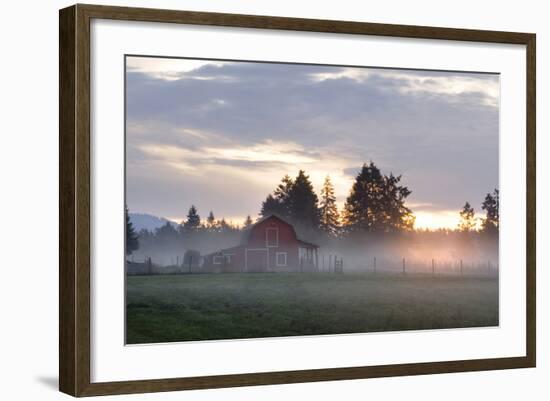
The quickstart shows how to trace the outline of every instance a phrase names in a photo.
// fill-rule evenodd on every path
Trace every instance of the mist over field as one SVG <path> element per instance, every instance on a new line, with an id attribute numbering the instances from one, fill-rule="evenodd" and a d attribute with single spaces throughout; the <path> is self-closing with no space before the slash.
<path id="1" fill-rule="evenodd" d="M 330 260 L 335 257 L 343 259 L 346 272 L 363 272 L 380 271 L 397 272 L 403 270 L 403 259 L 405 259 L 405 270 L 413 272 L 432 272 L 433 268 L 440 272 L 457 273 L 462 260 L 463 272 L 470 271 L 486 272 L 488 269 L 497 270 L 499 263 L 498 237 L 488 237 L 480 233 L 464 233 L 448 230 L 420 231 L 390 235 L 365 235 L 351 239 L 336 239 L 317 236 L 301 236 L 305 239 L 320 244 L 318 266 L 321 271 L 329 269 Z M 155 241 L 150 235 L 140 239 L 140 248 L 132 253 L 129 259 L 141 263 L 149 258 L 156 264 L 166 266 L 183 263 L 185 252 L 189 250 L 196 250 L 201 256 L 241 244 L 243 233 L 239 230 L 235 229 L 224 233 L 216 233 L 216 235 L 198 234 L 191 241 L 176 237 L 162 242 Z"/>

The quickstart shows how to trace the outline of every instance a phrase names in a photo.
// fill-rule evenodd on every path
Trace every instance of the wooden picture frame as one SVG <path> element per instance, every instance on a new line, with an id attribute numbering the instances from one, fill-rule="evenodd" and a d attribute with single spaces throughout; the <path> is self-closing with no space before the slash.
<path id="1" fill-rule="evenodd" d="M 535 262 L 536 242 L 535 131 L 536 111 L 535 106 L 536 34 L 382 24 L 245 15 L 86 5 L 79 4 L 60 10 L 59 21 L 60 35 L 59 106 L 60 139 L 59 208 L 60 224 L 59 363 L 59 387 L 62 392 L 75 396 L 87 396 L 243 386 L 412 375 L 534 367 L 536 359 L 536 281 Z M 95 18 L 102 19 L 216 26 L 367 35 L 526 45 L 527 94 L 526 138 L 527 142 L 526 245 L 526 356 L 514 357 L 390 365 L 273 372 L 94 383 L 90 379 L 91 345 L 90 322 L 90 214 L 91 210 L 90 183 L 90 21 Z"/>

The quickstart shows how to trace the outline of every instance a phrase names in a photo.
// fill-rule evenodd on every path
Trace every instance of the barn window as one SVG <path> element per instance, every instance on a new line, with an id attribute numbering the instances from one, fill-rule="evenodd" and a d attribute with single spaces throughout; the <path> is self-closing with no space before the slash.
<path id="1" fill-rule="evenodd" d="M 276 228 L 267 228 L 266 231 L 266 247 L 278 247 L 278 228 L 274 227 Z"/>
<path id="2" fill-rule="evenodd" d="M 227 255 L 224 255 L 226 265 L 227 264 L 231 264 L 231 259 L 232 255 L 230 254 L 225 254 Z"/>
<path id="3" fill-rule="evenodd" d="M 213 264 L 221 264 L 222 262 L 222 255 L 215 255 L 213 258 Z"/>
<path id="4" fill-rule="evenodd" d="M 276 255 L 276 265 L 279 266 L 287 266 L 287 253 L 285 252 L 277 252 Z"/>

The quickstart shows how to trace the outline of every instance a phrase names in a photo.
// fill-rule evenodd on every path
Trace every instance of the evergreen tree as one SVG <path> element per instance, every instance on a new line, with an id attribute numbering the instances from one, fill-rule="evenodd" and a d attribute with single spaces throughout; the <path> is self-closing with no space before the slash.
<path id="1" fill-rule="evenodd" d="M 248 215 L 245 220 L 243 225 L 243 229 L 245 230 L 249 228 L 253 225 L 253 222 L 250 215 Z"/>
<path id="2" fill-rule="evenodd" d="M 125 251 L 126 255 L 131 255 L 133 251 L 139 249 L 139 245 L 138 236 L 136 233 L 132 223 L 130 219 L 127 206 L 125 206 L 125 211 L 126 233 L 126 246 Z"/>
<path id="3" fill-rule="evenodd" d="M 290 206 L 289 201 L 290 195 L 294 185 L 294 182 L 291 177 L 286 173 L 285 176 L 281 179 L 281 183 L 277 187 L 274 192 L 274 197 L 279 203 L 281 217 L 286 218 L 290 218 Z"/>
<path id="4" fill-rule="evenodd" d="M 184 238 L 187 232 L 186 228 L 185 227 L 185 220 L 183 220 L 177 225 L 177 229 L 176 230 L 178 234 L 179 234 L 181 238 Z"/>
<path id="5" fill-rule="evenodd" d="M 290 215 L 289 210 L 289 196 L 294 184 L 293 180 L 287 175 L 282 178 L 281 182 L 274 191 L 273 194 L 269 194 L 264 202 L 262 202 L 262 206 L 260 214 L 263 218 L 271 215 L 275 215 L 284 219 L 289 219 Z"/>
<path id="6" fill-rule="evenodd" d="M 339 231 L 339 215 L 336 204 L 336 198 L 334 194 L 334 188 L 329 176 L 327 174 L 320 195 L 321 198 L 319 211 L 320 211 L 320 229 L 331 236 L 337 236 Z"/>
<path id="7" fill-rule="evenodd" d="M 410 209 L 405 206 L 405 200 L 412 192 L 406 187 L 398 185 L 401 179 L 401 176 L 395 176 L 390 172 L 390 176 L 384 176 L 384 194 L 383 198 L 384 224 L 386 231 L 408 231 L 412 230 L 414 226 L 415 218 Z"/>
<path id="8" fill-rule="evenodd" d="M 383 175 L 378 167 L 371 161 L 368 165 L 364 164 L 357 176 L 345 204 L 344 213 L 344 223 L 347 232 L 386 232 L 412 230 L 414 223 L 414 217 L 411 210 L 405 206 L 405 200 L 412 192 L 406 187 L 399 184 L 402 176 L 387 176 Z"/>
<path id="9" fill-rule="evenodd" d="M 201 225 L 201 222 L 200 217 L 195 206 L 193 205 L 192 205 L 189 210 L 187 215 L 187 219 L 184 224 L 184 227 L 186 231 L 191 232 L 195 232 L 199 230 Z"/>
<path id="10" fill-rule="evenodd" d="M 482 228 L 483 232 L 487 233 L 492 234 L 498 233 L 499 227 L 499 190 L 495 188 L 493 194 L 487 194 L 483 203 L 482 204 L 482 209 L 486 211 L 486 216 L 483 220 L 482 224 Z"/>
<path id="11" fill-rule="evenodd" d="M 152 246 L 154 242 L 154 234 L 150 231 L 144 228 L 142 228 L 138 233 L 138 238 L 139 244 L 141 249 L 147 248 Z"/>
<path id="12" fill-rule="evenodd" d="M 288 218 L 294 223 L 306 229 L 319 229 L 320 219 L 318 204 L 318 198 L 309 179 L 303 170 L 300 170 L 288 193 Z"/>
<path id="13" fill-rule="evenodd" d="M 260 214 L 263 218 L 271 215 L 275 215 L 281 217 L 285 217 L 283 211 L 283 205 L 270 193 L 266 198 L 266 199 L 262 204 Z"/>
<path id="14" fill-rule="evenodd" d="M 178 238 L 178 233 L 174 227 L 173 224 L 167 221 L 164 225 L 160 227 L 155 230 L 155 241 L 161 245 L 167 246 L 175 242 Z"/>
<path id="15" fill-rule="evenodd" d="M 216 222 L 215 217 L 212 211 L 210 211 L 208 216 L 206 220 L 206 229 L 210 231 L 214 231 L 216 227 Z"/>
<path id="16" fill-rule="evenodd" d="M 218 225 L 220 229 L 221 232 L 226 232 L 230 230 L 231 228 L 231 226 L 226 222 L 225 218 L 222 218 L 218 223 Z"/>
<path id="17" fill-rule="evenodd" d="M 469 233 L 475 229 L 475 212 L 472 206 L 467 201 L 463 208 L 460 212 L 460 222 L 458 226 L 459 230 L 465 233 Z"/>
<path id="18" fill-rule="evenodd" d="M 376 231 L 378 220 L 380 205 L 382 199 L 383 177 L 379 169 L 372 162 L 368 165 L 364 164 L 356 178 L 349 195 L 346 200 L 344 211 L 345 213 L 345 219 L 346 229 L 352 232 L 362 231 L 363 232 Z"/>

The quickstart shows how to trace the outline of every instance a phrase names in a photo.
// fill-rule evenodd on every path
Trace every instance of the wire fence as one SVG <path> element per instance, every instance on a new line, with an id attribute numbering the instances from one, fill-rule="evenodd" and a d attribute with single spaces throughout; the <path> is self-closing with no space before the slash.
<path id="1" fill-rule="evenodd" d="M 464 258 L 456 259 L 439 259 L 435 258 L 427 259 L 418 259 L 402 257 L 392 257 L 394 258 L 372 256 L 364 263 L 355 261 L 348 264 L 348 270 L 353 271 L 367 271 L 375 273 L 389 272 L 396 273 L 419 273 L 428 274 L 479 275 L 494 276 L 498 275 L 499 267 L 498 263 L 492 260 L 468 259 Z"/>
<path id="2" fill-rule="evenodd" d="M 346 260 L 342 255 L 331 253 L 322 253 L 314 260 L 310 262 L 314 264 L 314 269 L 305 270 L 301 261 L 295 272 L 312 272 L 342 274 L 347 273 L 417 273 L 437 275 L 476 276 L 498 276 L 499 266 L 495 261 L 475 259 L 418 259 L 402 257 L 383 257 L 373 256 L 359 260 L 355 259 Z M 150 256 L 138 258 L 130 257 L 126 264 L 126 270 L 129 275 L 171 274 L 202 273 L 201 260 L 179 256 L 172 257 L 169 264 L 156 264 Z"/>

